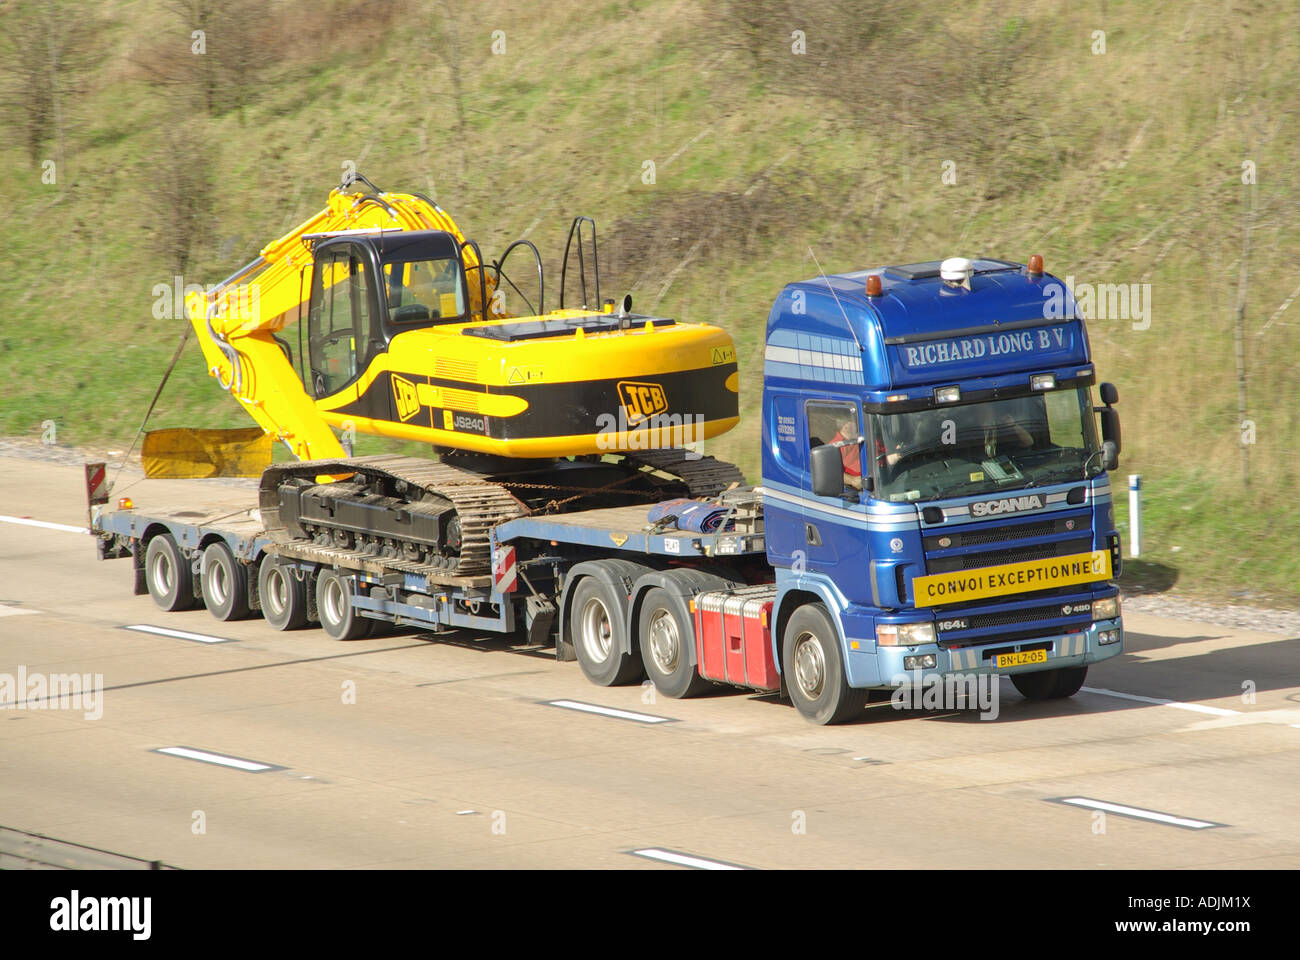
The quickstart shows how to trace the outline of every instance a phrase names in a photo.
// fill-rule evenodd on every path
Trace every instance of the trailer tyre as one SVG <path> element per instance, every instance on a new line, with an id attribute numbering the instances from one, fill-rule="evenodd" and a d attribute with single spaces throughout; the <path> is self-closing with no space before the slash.
<path id="1" fill-rule="evenodd" d="M 296 575 L 293 568 L 274 557 L 264 557 L 259 572 L 259 593 L 263 615 L 268 624 L 279 631 L 296 630 L 305 627 L 308 621 L 307 587 L 305 579 Z"/>
<path id="2" fill-rule="evenodd" d="M 148 590 L 158 607 L 165 611 L 174 612 L 193 608 L 195 604 L 192 588 L 190 567 L 171 534 L 159 534 L 150 540 L 147 548 L 145 562 L 145 579 Z"/>
<path id="3" fill-rule="evenodd" d="M 1034 700 L 1045 700 L 1069 698 L 1078 692 L 1086 679 L 1088 666 L 1078 666 L 1010 675 L 1013 684 L 1023 697 Z"/>
<path id="4" fill-rule="evenodd" d="M 348 641 L 366 638 L 371 632 L 373 621 L 362 616 L 353 606 L 349 579 L 335 570 L 321 570 L 316 581 L 316 598 L 321 626 L 331 639 Z"/>
<path id="5" fill-rule="evenodd" d="M 696 696 L 711 688 L 712 684 L 698 674 L 693 653 L 695 643 L 694 626 L 684 599 L 656 586 L 645 593 L 641 603 L 638 634 L 641 657 L 648 678 L 654 683 L 656 690 L 671 698 L 684 698 Z"/>
<path id="6" fill-rule="evenodd" d="M 622 655 L 625 626 L 619 614 L 620 606 L 609 594 L 609 587 L 596 577 L 585 577 L 574 589 L 571 604 L 571 635 L 576 655 L 583 672 L 593 683 L 603 686 L 625 685 L 639 680 L 644 672 L 638 650 Z"/>
<path id="7" fill-rule="evenodd" d="M 795 707 L 809 721 L 821 725 L 839 723 L 862 715 L 869 692 L 849 686 L 843 665 L 838 635 L 830 615 L 821 603 L 810 603 L 797 609 L 791 616 L 785 628 L 782 649 L 782 661 L 786 684 Z"/>
<path id="8" fill-rule="evenodd" d="M 236 561 L 228 546 L 223 542 L 215 542 L 204 549 L 201 566 L 202 593 L 208 610 L 217 620 L 232 621 L 246 618 L 250 614 L 248 591 L 247 572 L 243 564 Z"/>

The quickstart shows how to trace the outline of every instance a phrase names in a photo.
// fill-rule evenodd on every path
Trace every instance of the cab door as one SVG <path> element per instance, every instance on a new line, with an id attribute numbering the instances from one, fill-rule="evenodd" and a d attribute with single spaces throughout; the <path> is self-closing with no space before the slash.
<path id="1" fill-rule="evenodd" d="M 806 469 L 803 475 L 804 523 L 804 545 L 808 570 L 831 577 L 850 600 L 860 600 L 869 595 L 865 577 L 868 557 L 866 519 L 867 493 L 862 490 L 864 478 L 870 476 L 863 443 L 851 443 L 840 448 L 842 463 L 843 484 L 840 496 L 819 497 L 811 490 L 811 474 Z M 819 445 L 863 437 L 862 407 L 856 402 L 827 399 L 805 402 L 804 437 L 807 452 Z"/>
<path id="2" fill-rule="evenodd" d="M 370 352 L 371 331 L 379 324 L 374 270 L 368 253 L 352 244 L 340 244 L 318 253 L 313 271 L 312 292 L 308 321 L 308 346 L 311 392 L 318 399 L 334 396 L 355 382 L 365 371 Z"/>

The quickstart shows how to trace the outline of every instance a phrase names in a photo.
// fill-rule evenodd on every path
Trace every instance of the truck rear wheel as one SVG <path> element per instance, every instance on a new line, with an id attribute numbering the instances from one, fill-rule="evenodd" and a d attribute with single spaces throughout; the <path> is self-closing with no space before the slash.
<path id="1" fill-rule="evenodd" d="M 205 548 L 202 556 L 201 575 L 202 590 L 207 609 L 217 620 L 230 621 L 246 618 L 249 614 L 247 574 L 242 564 L 236 561 L 228 546 L 222 542 L 215 542 Z"/>
<path id="2" fill-rule="evenodd" d="M 195 604 L 189 563 L 170 534 L 158 534 L 150 540 L 146 551 L 145 568 L 145 579 L 148 590 L 158 607 L 165 611 L 174 612 L 193 608 Z"/>
<path id="3" fill-rule="evenodd" d="M 684 698 L 698 695 L 713 685 L 698 674 L 693 650 L 695 643 L 694 626 L 684 600 L 659 587 L 648 590 L 641 602 L 638 634 L 641 659 L 647 675 L 658 691 L 671 698 Z"/>
<path id="4" fill-rule="evenodd" d="M 625 625 L 619 615 L 620 607 L 606 585 L 596 577 L 586 577 L 574 589 L 571 605 L 570 633 L 577 658 L 584 673 L 592 682 L 602 686 L 624 685 L 638 680 L 644 671 L 638 653 L 621 653 L 626 646 Z"/>
<path id="5" fill-rule="evenodd" d="M 805 718 L 816 724 L 840 723 L 860 715 L 867 702 L 868 691 L 850 687 L 843 667 L 838 634 L 830 615 L 824 606 L 818 603 L 811 603 L 797 609 L 789 619 L 784 632 L 782 659 L 786 683 L 794 705 Z"/>
<path id="6" fill-rule="evenodd" d="M 268 556 L 263 559 L 259 573 L 259 593 L 263 615 L 268 624 L 280 631 L 302 629 L 308 622 L 307 587 L 305 579 L 295 575 L 294 570 L 274 557 Z"/>
<path id="7" fill-rule="evenodd" d="M 1027 699 L 1040 700 L 1060 699 L 1071 697 L 1082 687 L 1087 675 L 1087 666 L 1081 666 L 1009 675 L 1018 692 Z"/>
<path id="8" fill-rule="evenodd" d="M 331 639 L 348 641 L 364 638 L 370 634 L 373 622 L 359 614 L 352 604 L 352 596 L 348 578 L 333 570 L 322 570 L 316 578 L 316 596 L 321 626 Z"/>

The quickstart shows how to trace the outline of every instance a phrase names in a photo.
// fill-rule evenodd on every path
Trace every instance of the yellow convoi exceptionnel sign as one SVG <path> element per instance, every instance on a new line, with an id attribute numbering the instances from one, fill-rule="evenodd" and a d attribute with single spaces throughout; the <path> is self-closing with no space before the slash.
<path id="1" fill-rule="evenodd" d="M 1105 549 L 1090 552 L 918 577 L 912 580 L 915 606 L 920 607 L 946 604 L 1002 595 L 1110 579 L 1112 574 L 1110 555 Z"/>

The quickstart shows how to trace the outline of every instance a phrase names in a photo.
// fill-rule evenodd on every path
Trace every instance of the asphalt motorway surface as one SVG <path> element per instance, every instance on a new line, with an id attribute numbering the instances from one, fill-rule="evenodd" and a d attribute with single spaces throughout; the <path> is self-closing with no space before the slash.
<path id="1" fill-rule="evenodd" d="M 103 674 L 103 697 L 91 710 L 47 703 L 0 707 L 0 825 L 188 868 L 861 868 L 1300 868 L 1300 834 L 1295 825 L 1300 747 L 1300 637 L 1126 613 L 1125 654 L 1093 668 L 1084 691 L 1066 702 L 1026 702 L 1003 680 L 995 720 L 973 711 L 901 711 L 879 702 L 854 724 L 817 728 L 773 698 L 733 690 L 685 701 L 649 697 L 640 687 L 601 688 L 588 683 L 576 663 L 556 663 L 552 651 L 463 635 L 398 634 L 349 643 L 332 642 L 318 629 L 278 634 L 259 619 L 223 624 L 202 610 L 168 615 L 131 591 L 130 561 L 98 562 L 88 534 L 14 522 L 15 518 L 80 528 L 86 521 L 80 469 L 68 465 L 0 458 L 0 675 Z M 139 510 L 164 493 L 198 489 L 229 498 L 232 488 L 145 481 L 129 490 Z M 230 642 L 212 643 L 128 627 L 157 627 Z M 641 718 L 593 713 L 554 701 L 626 711 Z"/>

